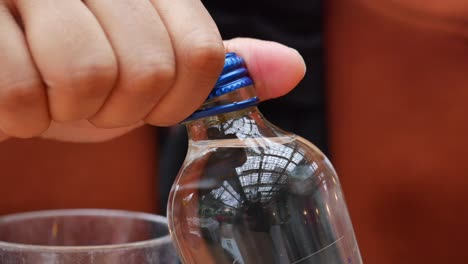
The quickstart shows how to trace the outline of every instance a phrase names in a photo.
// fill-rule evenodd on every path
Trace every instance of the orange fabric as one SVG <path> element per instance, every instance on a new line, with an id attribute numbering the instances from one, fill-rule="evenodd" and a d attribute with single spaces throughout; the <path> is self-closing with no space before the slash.
<path id="1" fill-rule="evenodd" d="M 455 8 L 461 1 L 442 1 L 446 8 L 452 7 L 452 12 L 427 7 L 430 2 L 419 1 L 424 9 L 416 15 L 417 5 L 412 5 L 404 12 L 397 8 L 391 9 L 388 1 L 355 1 L 327 0 L 327 62 L 331 151 L 333 160 L 341 179 L 365 263 L 465 263 L 468 258 L 466 239 L 468 228 L 468 44 L 456 23 L 448 23 L 459 20 L 449 15 L 462 14 L 463 8 Z M 405 1 L 392 1 L 400 4 Z M 418 1 L 407 1 L 413 4 Z"/>
<path id="2" fill-rule="evenodd" d="M 156 192 L 157 183 L 156 174 L 157 170 L 156 163 L 156 136 L 153 128 L 144 127 L 124 136 L 108 142 L 95 144 L 74 144 L 36 139 L 26 140 L 10 140 L 0 144 L 0 215 L 9 213 L 36 210 L 63 208 L 106 208 L 130 210 L 149 212 L 156 212 L 158 203 Z"/>

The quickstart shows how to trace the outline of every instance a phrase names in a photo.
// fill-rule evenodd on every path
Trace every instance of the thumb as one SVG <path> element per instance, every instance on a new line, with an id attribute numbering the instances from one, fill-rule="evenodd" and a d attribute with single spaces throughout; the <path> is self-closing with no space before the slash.
<path id="1" fill-rule="evenodd" d="M 247 66 L 250 75 L 253 79 L 255 84 L 257 94 L 261 100 L 265 100 L 281 96 L 289 92 L 301 81 L 305 74 L 306 68 L 305 63 L 302 57 L 296 50 L 275 42 L 246 38 L 237 38 L 223 41 L 227 52 L 234 52 L 243 57 Z"/>

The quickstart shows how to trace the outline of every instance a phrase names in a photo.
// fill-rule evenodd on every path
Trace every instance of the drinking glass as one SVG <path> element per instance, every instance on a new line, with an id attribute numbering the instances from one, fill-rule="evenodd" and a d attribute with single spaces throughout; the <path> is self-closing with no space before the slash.
<path id="1" fill-rule="evenodd" d="M 68 210 L 56 210 L 21 213 L 0 217 L 0 264 L 7 264 L 99 264 L 168 264 L 177 263 L 177 257 L 170 238 L 166 219 L 161 216 L 143 213 L 116 210 L 88 209 L 72 209 Z"/>

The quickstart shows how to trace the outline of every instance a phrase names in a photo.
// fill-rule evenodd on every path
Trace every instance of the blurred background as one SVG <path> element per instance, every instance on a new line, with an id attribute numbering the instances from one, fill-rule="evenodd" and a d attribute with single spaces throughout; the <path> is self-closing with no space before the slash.
<path id="1" fill-rule="evenodd" d="M 274 40 L 296 48 L 306 59 L 308 73 L 296 90 L 282 98 L 261 104 L 260 108 L 270 121 L 310 140 L 330 157 L 341 179 L 360 248 L 365 263 L 464 263 L 468 257 L 467 244 L 468 226 L 468 124 L 468 2 L 457 0 L 290 0 L 286 2 L 277 0 L 239 0 L 229 5 L 222 1 L 204 0 L 205 4 L 217 23 L 224 38 L 240 36 Z M 113 141 L 96 144 L 74 144 L 40 140 L 9 140 L 0 146 L 1 181 L 0 186 L 0 214 L 41 209 L 90 207 L 136 210 L 163 214 L 169 189 L 185 155 L 186 141 L 184 128 L 177 126 L 166 129 L 144 127 Z"/>
<path id="2" fill-rule="evenodd" d="M 468 5 L 467 1 L 371 0 L 327 1 L 325 15 L 325 55 L 330 148 L 332 159 L 341 177 L 357 235 L 365 261 L 369 263 L 464 263 L 468 257 L 468 252 L 464 249 L 467 244 L 468 203 L 468 162 L 468 106 L 466 102 L 468 95 L 468 59 L 467 32 Z"/>

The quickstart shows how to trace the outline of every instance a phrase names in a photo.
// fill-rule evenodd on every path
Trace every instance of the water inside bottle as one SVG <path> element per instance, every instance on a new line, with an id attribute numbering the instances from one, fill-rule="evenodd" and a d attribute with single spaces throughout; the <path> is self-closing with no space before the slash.
<path id="1" fill-rule="evenodd" d="M 179 204 L 181 210 L 174 209 L 169 215 L 173 220 L 173 232 L 177 232 L 178 243 L 183 256 L 193 256 L 183 262 L 190 263 L 290 264 L 295 263 L 361 263 L 359 252 L 338 179 L 333 168 L 325 156 L 306 140 L 296 136 L 284 136 L 265 138 L 241 138 L 235 137 L 226 139 L 191 142 L 187 158 L 182 169 L 185 176 L 177 179 L 174 192 L 170 201 Z"/>

